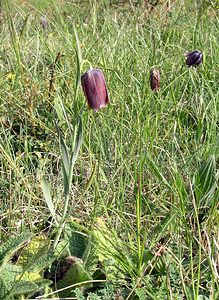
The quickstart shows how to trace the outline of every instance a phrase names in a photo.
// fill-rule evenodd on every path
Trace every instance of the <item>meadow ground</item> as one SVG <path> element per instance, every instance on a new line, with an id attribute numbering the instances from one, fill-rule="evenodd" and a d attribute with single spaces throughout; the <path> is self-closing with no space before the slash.
<path id="1" fill-rule="evenodd" d="M 78 1 L 36 1 L 2 0 L 0 4 L 0 235 L 0 299 L 45 299 L 54 297 L 74 299 L 188 299 L 203 300 L 219 298 L 219 217 L 218 213 L 219 119 L 219 33 L 218 2 L 209 0 L 127 1 L 90 0 Z M 95 113 L 84 105 L 85 99 L 80 84 L 80 77 L 91 65 L 104 71 L 111 104 Z M 196 68 L 186 66 L 184 53 L 196 49 L 203 53 L 203 63 Z M 152 68 L 159 69 L 161 78 L 159 92 L 152 92 L 148 80 Z"/>

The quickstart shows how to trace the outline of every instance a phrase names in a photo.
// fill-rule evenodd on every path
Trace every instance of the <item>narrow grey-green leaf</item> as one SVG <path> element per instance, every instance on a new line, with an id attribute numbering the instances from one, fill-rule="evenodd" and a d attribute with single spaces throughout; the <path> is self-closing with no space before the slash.
<path id="1" fill-rule="evenodd" d="M 71 155 L 70 162 L 69 182 L 69 190 L 72 180 L 73 172 L 73 168 L 79 152 L 81 146 L 82 140 L 82 120 L 80 116 L 78 118 L 78 127 L 77 129 L 75 125 L 75 130 L 77 130 L 76 140 L 75 142 L 75 146 L 73 151 Z"/>
<path id="2" fill-rule="evenodd" d="M 62 165 L 63 178 L 64 190 L 64 194 L 67 196 L 69 194 L 70 188 L 69 180 L 69 176 L 66 172 L 66 168 L 65 170 L 64 165 Z"/>
<path id="3" fill-rule="evenodd" d="M 69 160 L 68 151 L 64 140 L 62 136 L 62 134 L 59 128 L 58 129 L 59 137 L 60 149 L 62 156 L 62 160 L 63 166 L 65 169 L 65 173 L 66 171 L 67 176 L 69 176 L 70 164 Z"/>
<path id="4" fill-rule="evenodd" d="M 78 155 L 78 153 L 80 149 L 82 141 L 82 120 L 80 116 L 79 117 L 78 124 L 77 135 L 75 145 L 74 151 L 73 151 L 71 159 L 71 167 L 73 168 L 75 162 Z"/>
<path id="5" fill-rule="evenodd" d="M 55 208 L 53 204 L 51 196 L 50 189 L 49 185 L 45 178 L 42 178 L 42 182 L 41 183 L 44 196 L 46 202 L 51 214 L 57 224 L 56 218 L 56 215 Z"/>

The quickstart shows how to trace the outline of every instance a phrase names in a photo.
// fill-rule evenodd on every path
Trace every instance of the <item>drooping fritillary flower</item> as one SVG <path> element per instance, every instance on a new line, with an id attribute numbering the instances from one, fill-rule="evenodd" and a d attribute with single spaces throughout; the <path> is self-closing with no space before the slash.
<path id="1" fill-rule="evenodd" d="M 81 76 L 81 82 L 84 94 L 87 100 L 89 107 L 92 109 L 96 112 L 101 108 L 105 107 L 109 102 L 109 97 L 103 72 L 99 69 L 90 69 Z"/>
<path id="2" fill-rule="evenodd" d="M 196 67 L 201 64 L 203 59 L 203 55 L 201 51 L 195 50 L 191 52 L 188 52 L 185 54 L 186 58 L 186 63 L 188 66 L 189 67 L 194 66 Z"/>
<path id="3" fill-rule="evenodd" d="M 153 69 L 152 71 L 151 69 L 150 76 L 150 84 L 152 91 L 158 91 L 160 88 L 160 74 L 159 70 Z"/>

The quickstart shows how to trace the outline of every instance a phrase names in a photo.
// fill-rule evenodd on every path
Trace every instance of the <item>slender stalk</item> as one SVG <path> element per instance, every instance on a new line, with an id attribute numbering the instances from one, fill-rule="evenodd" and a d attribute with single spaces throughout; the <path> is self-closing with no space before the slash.
<path id="1" fill-rule="evenodd" d="M 67 175 L 67 188 L 64 193 L 64 206 L 61 218 L 53 244 L 53 249 L 55 249 L 58 243 L 63 230 L 65 225 L 68 207 L 71 187 L 73 175 L 73 168 L 75 161 L 76 157 L 80 147 L 77 150 L 76 140 L 76 136 L 79 129 L 77 126 L 78 117 L 81 115 L 84 109 L 84 105 L 80 112 L 76 114 L 74 121 L 74 129 L 75 129 L 73 133 L 71 131 L 71 146 L 70 155 L 68 154 L 70 162 L 69 166 L 68 171 L 63 168 L 63 172 L 67 172 L 66 177 Z M 78 93 L 79 89 L 81 72 L 82 64 L 83 66 L 82 58 L 79 41 L 76 30 L 74 25 L 74 32 L 76 43 L 77 68 L 76 80 L 75 91 L 75 95 L 74 99 L 75 101 L 74 110 L 74 114 L 77 110 L 76 109 Z M 59 53 L 57 57 L 58 59 L 59 57 Z M 61 134 L 61 132 L 58 133 Z"/>
<path id="2" fill-rule="evenodd" d="M 54 238 L 53 249 L 55 250 L 58 243 L 63 230 L 65 225 L 65 221 L 68 207 L 69 199 L 69 194 L 65 196 L 64 208 L 62 214 L 62 215 L 57 232 L 55 239 Z"/>
<path id="3" fill-rule="evenodd" d="M 138 257 L 138 274 L 141 274 L 142 260 L 143 255 L 142 254 L 141 234 L 141 208 L 142 210 L 141 190 L 142 164 L 141 158 L 140 159 L 139 171 L 138 178 L 138 186 L 136 202 L 136 214 L 137 232 L 137 239 Z M 139 143 L 140 143 L 139 148 L 139 152 L 140 158 L 141 156 L 142 151 L 141 134 L 141 130 L 140 119 L 139 122 Z"/>
<path id="4" fill-rule="evenodd" d="M 83 62 L 82 61 L 82 57 L 80 43 L 75 26 L 73 23 L 74 37 L 75 35 L 76 47 L 76 55 L 77 65 L 76 82 L 75 89 L 74 100 L 75 98 L 74 107 L 74 112 L 76 111 L 77 103 L 76 99 L 77 100 L 79 88 L 80 83 L 81 71 Z"/>

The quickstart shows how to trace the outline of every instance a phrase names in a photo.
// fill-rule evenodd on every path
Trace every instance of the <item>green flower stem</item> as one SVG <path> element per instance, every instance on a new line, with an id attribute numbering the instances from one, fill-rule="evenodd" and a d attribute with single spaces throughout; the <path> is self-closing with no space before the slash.
<path id="1" fill-rule="evenodd" d="M 77 148 L 76 141 L 76 137 L 77 133 L 76 133 L 79 129 L 77 126 L 78 118 L 81 118 L 81 116 L 84 110 L 85 106 L 84 104 L 79 113 L 77 113 L 74 122 L 74 132 L 71 131 L 71 139 L 72 141 L 70 153 L 66 155 L 69 156 L 70 164 L 67 173 L 64 177 L 66 176 L 67 180 L 67 189 L 64 182 L 64 206 L 61 218 L 54 241 L 53 245 L 53 249 L 55 249 L 56 248 L 65 225 L 68 207 L 71 187 L 73 175 L 73 168 L 80 146 L 79 144 L 78 149 Z M 74 108 L 74 114 L 77 110 L 77 101 L 79 88 L 80 84 L 81 72 L 82 67 L 85 61 L 82 60 L 82 58 L 79 39 L 74 25 L 74 32 L 76 43 L 76 48 L 77 66 L 76 83 L 75 87 L 74 102 L 75 103 Z M 65 165 L 63 168 L 63 172 L 66 172 Z M 63 139 L 64 146 L 66 144 Z M 61 134 L 60 131 L 59 134 Z"/>
<path id="2" fill-rule="evenodd" d="M 68 207 L 69 199 L 69 194 L 65 196 L 64 208 L 62 214 L 62 215 L 58 228 L 56 236 L 54 240 L 53 247 L 54 251 L 55 250 L 58 243 L 63 230 L 65 225 L 67 211 Z"/>

